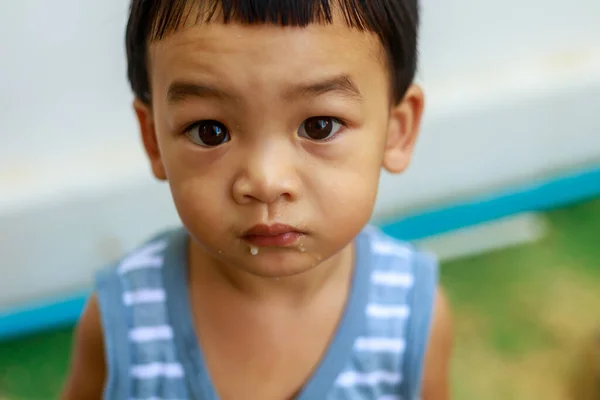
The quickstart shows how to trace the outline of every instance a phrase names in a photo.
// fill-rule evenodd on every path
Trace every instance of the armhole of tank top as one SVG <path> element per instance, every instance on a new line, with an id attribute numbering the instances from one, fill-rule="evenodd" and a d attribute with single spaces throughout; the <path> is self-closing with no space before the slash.
<path id="1" fill-rule="evenodd" d="M 411 311 L 406 339 L 407 340 L 406 353 L 403 370 L 403 375 L 405 379 L 405 390 L 402 397 L 406 400 L 414 400 L 420 398 L 423 371 L 426 351 L 428 345 L 433 314 L 433 310 L 438 280 L 438 262 L 434 256 L 426 253 L 416 252 L 412 267 L 414 276 L 414 285 L 409 296 L 409 304 Z"/>
<path id="2" fill-rule="evenodd" d="M 125 310 L 122 300 L 121 282 L 116 268 L 112 267 L 100 271 L 96 276 L 96 294 L 100 311 L 104 342 L 105 361 L 107 370 L 106 379 L 103 395 L 103 399 L 126 399 L 128 370 L 126 370 L 129 351 L 126 341 L 127 331 Z"/>

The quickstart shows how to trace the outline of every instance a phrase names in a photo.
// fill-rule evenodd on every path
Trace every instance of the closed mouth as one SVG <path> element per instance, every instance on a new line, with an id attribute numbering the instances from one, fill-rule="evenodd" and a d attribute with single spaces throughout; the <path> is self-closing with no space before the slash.
<path id="1" fill-rule="evenodd" d="M 251 246 L 264 247 L 286 247 L 298 242 L 296 241 L 306 233 L 288 225 L 281 224 L 263 225 L 256 225 L 244 233 L 241 238 Z"/>

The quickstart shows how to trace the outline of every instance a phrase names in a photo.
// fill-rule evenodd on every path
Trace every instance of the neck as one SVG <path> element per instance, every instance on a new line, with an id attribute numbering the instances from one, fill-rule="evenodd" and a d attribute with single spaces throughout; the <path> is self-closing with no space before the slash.
<path id="1" fill-rule="evenodd" d="M 354 252 L 354 245 L 351 243 L 331 257 L 323 261 L 314 267 L 302 273 L 293 276 L 278 278 L 273 278 L 257 276 L 234 266 L 225 265 L 209 255 L 191 239 L 189 249 L 189 287 L 194 288 L 208 296 L 209 292 L 214 301 L 221 296 L 233 297 L 240 297 L 248 301 L 281 305 L 301 306 L 309 303 L 327 288 L 337 285 L 342 285 L 349 287 L 353 270 Z"/>

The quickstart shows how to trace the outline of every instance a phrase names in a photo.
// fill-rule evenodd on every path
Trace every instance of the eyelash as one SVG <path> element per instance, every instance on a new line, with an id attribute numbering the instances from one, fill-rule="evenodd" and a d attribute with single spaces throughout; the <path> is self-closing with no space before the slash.
<path id="1" fill-rule="evenodd" d="M 318 117 L 311 117 L 304 120 L 301 125 L 305 123 L 308 119 L 313 118 L 330 118 L 341 125 L 340 129 L 334 134 L 330 137 L 325 139 L 316 141 L 316 140 L 313 142 L 320 143 L 327 143 L 336 139 L 348 128 L 348 125 L 345 120 L 344 120 L 340 118 L 329 116 L 320 116 Z"/>
<path id="2" fill-rule="evenodd" d="M 341 125 L 341 127 L 338 132 L 337 132 L 329 138 L 317 141 L 316 142 L 322 143 L 326 143 L 330 141 L 334 140 L 347 129 L 349 125 L 346 120 L 338 117 L 328 116 L 317 116 L 315 117 L 311 117 L 304 119 L 300 125 L 301 126 L 308 120 L 314 118 L 329 118 L 333 120 Z M 216 122 L 221 124 L 227 129 L 229 134 L 231 135 L 231 131 L 228 127 L 228 125 L 218 120 L 209 118 L 196 121 L 184 126 L 184 127 L 181 131 L 183 135 L 188 135 L 191 130 L 206 122 Z"/>

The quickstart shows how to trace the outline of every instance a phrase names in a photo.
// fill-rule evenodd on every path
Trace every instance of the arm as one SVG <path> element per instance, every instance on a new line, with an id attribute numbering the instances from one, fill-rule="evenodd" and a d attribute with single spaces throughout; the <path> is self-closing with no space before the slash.
<path id="1" fill-rule="evenodd" d="M 425 359 L 424 374 L 422 386 L 422 400 L 446 400 L 450 399 L 449 367 L 453 342 L 453 327 L 451 315 L 445 294 L 438 288 L 434 308 L 434 314 L 428 347 Z"/>
<path id="2" fill-rule="evenodd" d="M 93 296 L 88 302 L 77 326 L 72 354 L 70 370 L 61 399 L 64 400 L 94 399 L 101 400 L 106 373 L 106 367 L 105 363 L 103 337 L 99 311 L 96 296 Z"/>

